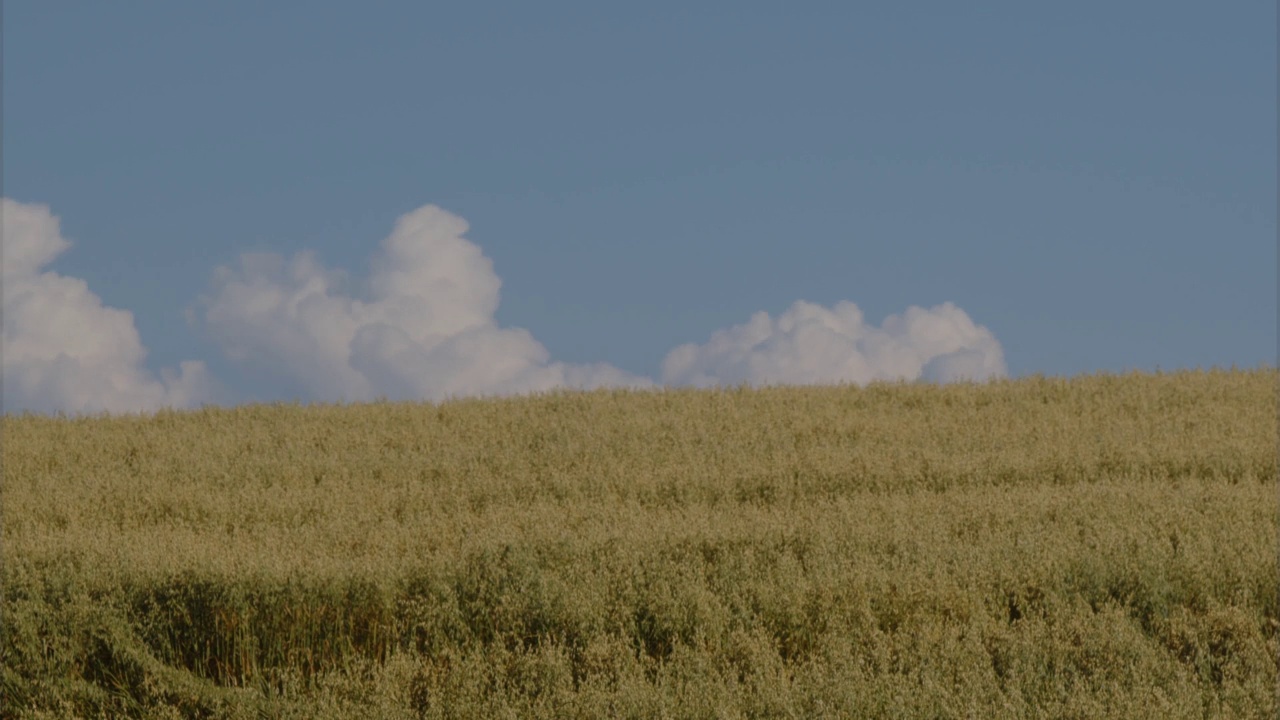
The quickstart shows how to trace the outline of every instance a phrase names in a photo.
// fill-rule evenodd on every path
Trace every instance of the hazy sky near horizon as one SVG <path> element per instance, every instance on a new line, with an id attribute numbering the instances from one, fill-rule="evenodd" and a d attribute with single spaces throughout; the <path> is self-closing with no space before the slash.
<path id="1" fill-rule="evenodd" d="M 4 409 L 93 411 L 284 399 L 433 398 L 574 386 L 953 379 L 1275 363 L 1277 345 L 1276 4 L 1241 2 L 1011 3 L 518 3 L 5 3 L 3 21 Z"/>

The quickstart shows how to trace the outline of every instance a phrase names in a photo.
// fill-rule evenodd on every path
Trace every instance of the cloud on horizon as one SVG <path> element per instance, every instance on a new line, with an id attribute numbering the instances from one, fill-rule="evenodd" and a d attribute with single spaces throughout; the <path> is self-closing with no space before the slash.
<path id="1" fill-rule="evenodd" d="M 274 254 L 242 254 L 235 266 L 215 269 L 210 290 L 190 313 L 194 321 L 234 364 L 263 373 L 310 401 L 346 401 L 424 399 L 535 392 L 558 388 L 653 387 L 657 383 L 604 363 L 582 365 L 559 362 L 525 329 L 500 327 L 495 320 L 502 283 L 481 248 L 466 238 L 467 221 L 432 204 L 403 215 L 374 254 L 362 294 L 350 293 L 347 272 L 325 268 L 310 251 L 288 258 Z M 42 270 L 69 247 L 48 207 L 4 199 L 4 398 L 6 411 L 28 409 L 40 412 L 142 411 L 217 402 L 215 385 L 202 362 L 185 362 L 154 377 L 144 366 L 146 352 L 128 311 L 105 307 L 84 281 Z M 856 304 L 843 301 L 829 308 L 799 300 L 775 319 L 760 311 L 743 324 L 715 331 L 704 344 L 689 343 L 669 351 L 661 366 L 663 385 L 866 383 L 877 380 L 982 380 L 1006 374 L 1001 346 L 992 333 L 950 302 L 928 309 L 912 307 L 877 326 L 866 322 Z"/>
<path id="2" fill-rule="evenodd" d="M 237 268 L 220 267 L 214 274 L 213 293 L 202 299 L 204 328 L 231 360 L 256 367 L 296 386 L 313 399 L 363 401 L 385 396 L 394 400 L 535 392 L 563 387 L 588 389 L 606 386 L 646 387 L 653 382 L 605 364 L 575 365 L 551 361 L 548 351 L 525 329 L 499 327 L 495 320 L 501 282 L 481 248 L 463 237 L 469 227 L 464 219 L 430 204 L 402 216 L 373 257 L 366 300 L 345 293 L 346 273 L 327 270 L 308 252 L 287 260 L 277 255 L 243 255 Z"/>
<path id="3" fill-rule="evenodd" d="M 3 404 L 6 411 L 27 410 L 43 413 L 147 412 L 164 407 L 190 407 L 212 399 L 213 385 L 203 363 L 195 361 L 182 362 L 176 371 L 165 368 L 158 378 L 145 367 L 146 352 L 129 311 L 105 306 L 84 281 L 43 269 L 72 245 L 61 236 L 59 222 L 45 205 L 20 203 L 4 197 L 0 211 L 3 218 L 3 331 L 2 366 Z"/>
<path id="4" fill-rule="evenodd" d="M 891 315 L 878 327 L 866 322 L 858 306 L 845 300 L 829 308 L 799 300 L 775 320 L 763 311 L 755 314 L 747 323 L 714 332 L 706 344 L 686 344 L 671 350 L 662 364 L 663 383 L 704 387 L 725 384 L 824 384 L 923 379 L 936 382 L 981 381 L 1007 374 L 1001 346 L 989 329 L 975 324 L 963 310 L 948 302 L 929 309 L 912 306 L 903 315 Z"/>

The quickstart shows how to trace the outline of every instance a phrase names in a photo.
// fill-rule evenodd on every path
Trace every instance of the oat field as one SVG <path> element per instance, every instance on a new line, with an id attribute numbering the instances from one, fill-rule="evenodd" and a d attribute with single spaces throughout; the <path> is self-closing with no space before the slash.
<path id="1" fill-rule="evenodd" d="M 97 418 L 5 417 L 3 424 L 0 716 L 19 718 L 1276 718 L 1280 645 L 1278 582 L 1277 372 L 1266 369 L 1018 379 L 987 384 L 594 392 L 428 404 L 275 405 Z"/>

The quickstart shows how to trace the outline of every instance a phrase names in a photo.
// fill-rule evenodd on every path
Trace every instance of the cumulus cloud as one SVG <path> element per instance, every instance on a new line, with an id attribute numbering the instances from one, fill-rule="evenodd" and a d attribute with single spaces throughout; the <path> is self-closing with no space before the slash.
<path id="1" fill-rule="evenodd" d="M 473 395 L 499 395 L 561 388 L 650 387 L 656 383 L 603 363 L 584 365 L 556 362 L 528 331 L 496 324 L 502 282 L 480 247 L 465 238 L 466 221 L 431 204 L 402 216 L 375 252 L 359 294 L 350 290 L 346 272 L 324 267 L 314 255 L 243 254 L 234 267 L 219 267 L 192 317 L 230 360 L 272 378 L 283 393 L 310 400 L 435 399 Z M 46 267 L 70 247 L 48 207 L 3 199 L 3 397 L 5 410 L 89 412 L 149 411 L 162 407 L 189 407 L 214 400 L 215 386 L 202 362 L 185 362 L 155 374 L 145 368 L 146 352 L 129 311 L 104 306 L 83 280 L 54 273 Z M 742 324 L 714 332 L 705 343 L 677 346 L 663 360 L 661 382 L 666 385 L 867 383 L 874 380 L 923 379 L 942 382 L 996 378 L 1006 373 L 1001 345 L 991 333 L 950 302 L 927 309 L 914 306 L 877 324 L 868 323 L 856 305 L 843 301 L 829 308 L 800 300 L 775 319 L 761 311 Z"/>
<path id="2" fill-rule="evenodd" d="M 911 306 L 905 313 L 888 317 L 879 327 L 866 321 L 858 307 L 847 300 L 829 308 L 799 300 L 776 319 L 764 312 L 755 313 L 747 323 L 714 332 L 705 344 L 687 344 L 673 349 L 663 361 L 662 378 L 665 384 L 707 386 L 722 384 L 792 384 L 865 383 L 878 380 L 921 379 L 943 382 L 963 380 L 984 380 L 1006 374 L 1001 345 L 989 330 L 974 323 L 964 311 L 949 302 L 927 309 Z"/>
<path id="3" fill-rule="evenodd" d="M 229 358 L 272 374 L 291 390 L 316 399 L 358 401 L 384 397 L 392 399 L 436 399 L 465 395 L 531 392 L 561 387 L 646 386 L 653 382 L 605 364 L 575 365 L 551 361 L 548 351 L 524 329 L 499 327 L 494 318 L 499 302 L 501 282 L 481 248 L 463 237 L 469 228 L 465 220 L 429 204 L 401 217 L 372 260 L 365 299 L 348 293 L 346 273 L 325 269 L 311 253 L 299 253 L 289 260 L 277 255 L 243 255 L 237 267 L 216 270 L 211 294 L 202 299 L 204 327 Z"/>
<path id="4" fill-rule="evenodd" d="M 5 409 L 71 413 L 151 411 L 163 407 L 191 407 L 210 398 L 212 383 L 202 362 L 182 362 L 177 371 L 165 368 L 157 379 L 144 365 L 146 353 L 129 311 L 104 306 L 83 280 L 44 269 L 71 245 L 60 233 L 59 220 L 44 206 L 2 198 L 3 301 L 3 399 Z"/>

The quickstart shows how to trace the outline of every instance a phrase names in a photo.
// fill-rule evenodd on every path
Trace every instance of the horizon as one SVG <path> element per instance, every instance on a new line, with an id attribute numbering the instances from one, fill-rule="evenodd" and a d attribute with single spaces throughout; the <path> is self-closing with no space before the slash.
<path id="1" fill-rule="evenodd" d="M 168 414 L 197 414 L 208 410 L 229 411 L 267 409 L 356 409 L 369 406 L 412 405 L 435 408 L 472 403 L 500 403 L 530 401 L 604 393 L 625 396 L 676 393 L 729 393 L 785 391 L 858 391 L 906 388 L 927 388 L 934 391 L 961 388 L 981 389 L 999 385 L 1049 381 L 1067 384 L 1095 379 L 1133 379 L 1171 377 L 1192 375 L 1277 373 L 1277 366 L 1264 363 L 1257 366 L 1208 367 L 1204 368 L 1101 370 L 1070 375 L 1053 375 L 1034 373 L 1018 376 L 1001 376 L 978 381 L 957 381 L 942 383 L 920 379 L 875 380 L 867 383 L 793 384 L 772 384 L 756 385 L 745 383 L 700 387 L 685 385 L 655 385 L 643 387 L 605 386 L 589 389 L 562 386 L 516 394 L 468 395 L 438 399 L 400 399 L 378 398 L 350 401 L 328 399 L 320 400 L 279 399 L 230 404 L 208 403 L 193 407 L 162 407 L 149 410 L 116 412 L 103 410 L 79 413 L 62 410 L 46 413 L 25 410 L 13 412 L 5 410 L 2 417 L 10 419 L 30 418 L 75 421 L 84 420 L 151 419 Z"/>

